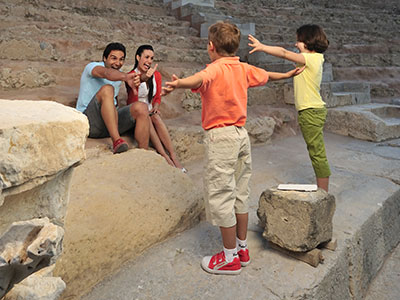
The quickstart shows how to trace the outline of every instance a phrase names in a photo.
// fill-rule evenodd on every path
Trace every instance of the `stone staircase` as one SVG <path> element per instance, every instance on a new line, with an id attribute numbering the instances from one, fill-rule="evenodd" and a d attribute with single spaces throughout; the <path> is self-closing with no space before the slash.
<path id="1" fill-rule="evenodd" d="M 387 78 L 365 77 L 373 70 L 379 68 L 390 74 L 399 71 L 400 40 L 394 35 L 399 28 L 398 3 L 394 2 L 386 7 L 380 7 L 372 4 L 366 7 L 363 3 L 354 2 L 348 7 L 337 7 L 329 2 L 307 3 L 302 1 L 292 2 L 258 1 L 247 2 L 237 1 L 215 1 L 215 6 L 209 1 L 195 0 L 191 1 L 171 1 L 171 7 L 177 17 L 186 19 L 200 31 L 212 21 L 228 19 L 239 24 L 256 20 L 255 33 L 260 40 L 268 44 L 280 45 L 286 48 L 294 48 L 288 42 L 294 42 L 295 28 L 308 21 L 323 25 L 331 42 L 330 48 L 326 54 L 326 61 L 321 92 L 329 110 L 326 128 L 333 132 L 373 141 L 381 141 L 386 139 L 400 137 L 400 120 L 397 113 L 398 107 L 384 104 L 371 105 L 371 92 L 378 102 L 397 103 L 395 99 L 384 99 L 386 95 L 400 96 L 400 81 L 392 80 L 385 82 Z M 291 68 L 292 63 L 260 53 L 249 55 L 247 44 L 243 42 L 239 54 L 243 60 L 272 71 L 283 72 Z M 293 86 L 289 84 L 274 85 L 274 88 L 283 89 L 279 94 L 284 96 L 278 101 L 293 105 Z M 364 78 L 352 78 L 351 74 L 358 73 L 363 74 Z M 255 102 L 249 92 L 249 105 Z M 203 24 L 193 22 L 194 19 L 201 20 Z M 339 77 L 341 81 L 333 81 L 333 77 Z M 359 120 L 360 124 L 354 125 L 354 120 Z M 196 18 L 201 13 L 202 19 Z"/>

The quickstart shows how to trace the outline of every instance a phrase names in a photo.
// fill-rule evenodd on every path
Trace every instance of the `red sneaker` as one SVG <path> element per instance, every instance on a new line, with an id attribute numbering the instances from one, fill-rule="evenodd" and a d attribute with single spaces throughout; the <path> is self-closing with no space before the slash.
<path id="1" fill-rule="evenodd" d="M 238 254 L 240 261 L 241 266 L 244 267 L 248 265 L 250 262 L 249 251 L 246 247 L 246 249 L 240 249 L 238 252 Z"/>
<path id="2" fill-rule="evenodd" d="M 124 152 L 128 150 L 128 145 L 126 141 L 121 138 L 120 138 L 114 142 L 113 145 L 113 152 L 114 154 Z"/>
<path id="3" fill-rule="evenodd" d="M 240 273 L 241 271 L 241 267 L 239 257 L 235 257 L 233 261 L 231 262 L 230 263 L 226 261 L 224 251 L 223 251 L 211 257 L 212 256 L 205 256 L 202 261 L 201 265 L 203 269 L 207 272 L 214 274 L 218 274 L 235 275 Z"/>

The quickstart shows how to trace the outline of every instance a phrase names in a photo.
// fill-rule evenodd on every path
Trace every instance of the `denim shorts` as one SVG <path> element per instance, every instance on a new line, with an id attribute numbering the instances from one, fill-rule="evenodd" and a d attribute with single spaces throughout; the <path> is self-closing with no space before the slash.
<path id="1" fill-rule="evenodd" d="M 101 115 L 101 105 L 97 99 L 95 95 L 90 102 L 86 109 L 83 113 L 88 117 L 89 123 L 89 138 L 104 138 L 110 136 L 106 126 Z M 135 124 L 135 120 L 133 118 L 130 113 L 130 104 L 121 108 L 117 107 L 118 119 L 118 130 L 120 134 L 122 134 L 134 128 Z"/>

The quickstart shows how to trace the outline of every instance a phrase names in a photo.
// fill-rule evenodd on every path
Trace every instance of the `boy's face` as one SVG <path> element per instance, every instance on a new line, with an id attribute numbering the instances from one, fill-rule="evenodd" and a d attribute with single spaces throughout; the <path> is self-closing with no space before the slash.
<path id="1" fill-rule="evenodd" d="M 103 57 L 103 60 L 106 68 L 112 68 L 118 70 L 122 67 L 125 61 L 125 56 L 122 50 L 112 50 L 108 56 L 107 58 Z"/>

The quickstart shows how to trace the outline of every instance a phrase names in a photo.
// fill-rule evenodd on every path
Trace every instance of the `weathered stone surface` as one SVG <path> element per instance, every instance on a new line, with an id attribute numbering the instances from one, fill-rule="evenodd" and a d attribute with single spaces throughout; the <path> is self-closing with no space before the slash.
<path id="1" fill-rule="evenodd" d="M 271 117 L 265 117 L 253 118 L 249 118 L 246 123 L 245 127 L 248 132 L 250 139 L 251 143 L 257 144 L 258 143 L 264 143 L 268 141 L 272 135 L 276 124 L 275 120 Z"/>
<path id="2" fill-rule="evenodd" d="M 323 190 L 319 188 L 316 192 L 282 191 L 274 188 L 265 190 L 260 197 L 259 202 L 259 207 L 257 211 L 261 226 L 264 228 L 263 237 L 272 242 L 288 250 L 299 252 L 304 252 L 313 249 L 321 243 L 328 241 L 332 238 L 332 220 L 335 209 L 335 199 L 333 195 L 327 193 Z"/>
<path id="3" fill-rule="evenodd" d="M 36 271 L 44 267 L 54 264 L 62 250 L 62 240 L 64 236 L 64 230 L 60 227 L 49 222 L 48 218 L 42 219 L 35 219 L 28 221 L 15 222 L 11 226 L 0 238 L 0 298 L 4 295 L 17 283 Z"/>
<path id="4" fill-rule="evenodd" d="M 65 282 L 63 282 L 61 278 L 57 277 L 52 277 L 52 273 L 55 265 L 51 265 L 51 266 L 44 268 L 33 274 L 14 286 L 4 297 L 4 300 L 27 300 L 25 299 L 34 300 L 54 300 L 59 299 L 59 297 L 64 290 L 66 286 Z"/>
<path id="5" fill-rule="evenodd" d="M 0 153 L 0 190 L 24 184 L 34 179 L 42 178 L 56 174 L 60 171 L 66 169 L 82 160 L 85 156 L 84 145 L 88 132 L 88 122 L 86 117 L 76 110 L 54 102 L 46 101 L 21 101 L 0 100 Z"/>
<path id="6" fill-rule="evenodd" d="M 351 136 L 359 139 L 377 142 L 400 137 L 400 106 L 383 104 L 373 104 L 345 106 L 346 107 L 338 107 L 329 109 L 325 126 L 326 130 L 339 134 Z"/>
<path id="7" fill-rule="evenodd" d="M 195 185 L 187 175 L 167 164 L 164 158 L 154 152 L 140 149 L 133 149 L 121 154 L 114 155 L 109 151 L 101 156 L 88 159 L 75 169 L 71 189 L 71 197 L 68 207 L 65 229 L 64 250 L 62 255 L 57 262 L 54 274 L 61 277 L 66 283 L 67 287 L 63 296 L 68 299 L 76 299 L 90 289 L 96 283 L 111 273 L 115 272 L 128 260 L 136 257 L 149 247 L 165 239 L 170 235 L 185 229 L 195 222 L 203 209 L 202 192 Z"/>
<path id="8" fill-rule="evenodd" d="M 182 161 L 186 161 L 195 159 L 203 156 L 205 151 L 203 139 L 204 139 L 204 131 L 202 127 L 193 125 L 184 127 L 185 126 L 178 126 L 168 125 L 169 132 L 174 146 L 176 151 L 179 155 L 179 157 Z"/>

